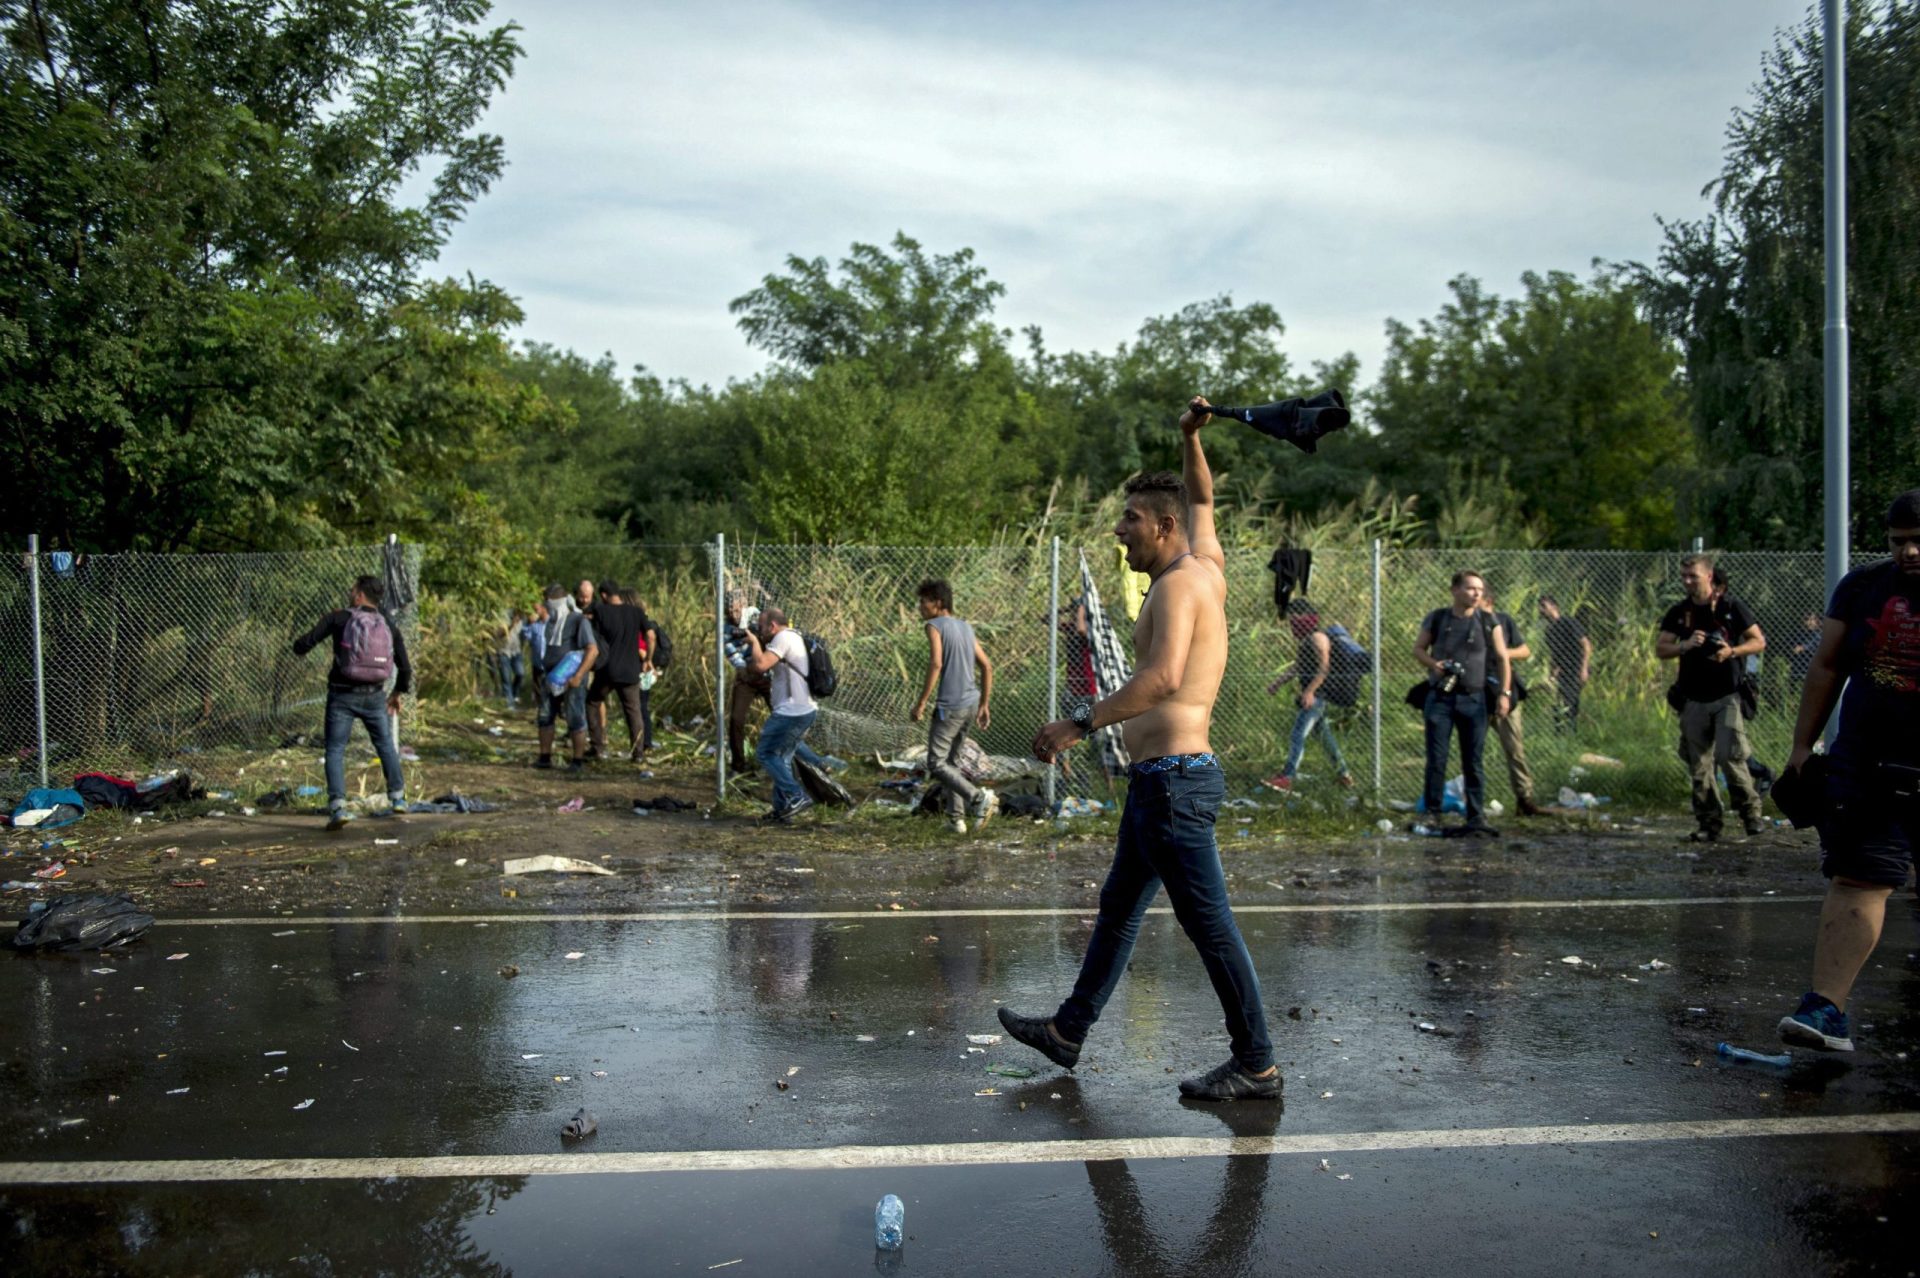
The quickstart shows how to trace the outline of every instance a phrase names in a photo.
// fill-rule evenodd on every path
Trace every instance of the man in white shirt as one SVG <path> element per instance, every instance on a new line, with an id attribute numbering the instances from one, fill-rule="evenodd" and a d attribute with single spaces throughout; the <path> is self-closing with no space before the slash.
<path id="1" fill-rule="evenodd" d="M 765 819 L 785 825 L 813 804 L 793 773 L 793 758 L 818 714 L 807 682 L 810 666 L 803 638 L 788 626 L 782 609 L 771 607 L 762 610 L 757 631 L 749 628 L 746 670 L 771 675 L 771 712 L 761 730 L 755 756 L 773 784 L 772 808 Z"/>

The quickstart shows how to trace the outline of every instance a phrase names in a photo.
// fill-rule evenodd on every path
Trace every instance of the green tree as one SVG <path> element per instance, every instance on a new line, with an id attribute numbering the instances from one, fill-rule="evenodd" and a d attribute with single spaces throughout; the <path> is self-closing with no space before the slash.
<path id="1" fill-rule="evenodd" d="M 1703 472 L 1693 498 L 1696 524 L 1721 544 L 1803 548 L 1819 540 L 1823 490 L 1824 209 L 1822 37 L 1817 14 L 1777 38 L 1749 104 L 1736 111 L 1728 130 L 1725 167 L 1710 187 L 1715 209 L 1706 219 L 1670 223 L 1656 266 L 1642 271 L 1661 328 L 1681 344 Z M 1850 414 L 1855 544 L 1875 543 L 1878 516 L 1892 496 L 1920 481 L 1920 301 L 1913 284 L 1920 270 L 1920 6 L 1915 0 L 1862 0 L 1848 7 L 1847 56 Z"/>
<path id="2" fill-rule="evenodd" d="M 1440 519 L 1448 503 L 1472 502 L 1483 524 L 1486 511 L 1503 512 L 1504 534 L 1561 546 L 1660 547 L 1678 539 L 1677 494 L 1688 476 L 1692 453 L 1674 350 L 1648 323 L 1638 291 L 1615 271 L 1602 271 L 1586 284 L 1563 272 L 1522 275 L 1523 297 L 1503 301 L 1467 275 L 1450 281 L 1454 299 L 1416 326 L 1389 320 L 1387 353 L 1372 402 L 1385 469 L 1400 491 L 1428 494 L 1423 513 Z"/>
<path id="3" fill-rule="evenodd" d="M 509 298 L 480 283 L 419 285 L 415 278 L 467 206 L 503 171 L 502 143 L 474 127 L 520 53 L 511 25 L 484 29 L 485 0 L 332 0 L 143 4 L 112 0 L 0 0 L 0 476 L 0 505 L 10 534 L 38 528 L 75 547 L 211 548 L 297 544 L 394 527 L 407 531 L 485 511 L 460 481 L 474 463 L 503 461 L 509 440 L 541 414 L 538 405 L 500 384 L 499 334 L 520 318 Z"/>

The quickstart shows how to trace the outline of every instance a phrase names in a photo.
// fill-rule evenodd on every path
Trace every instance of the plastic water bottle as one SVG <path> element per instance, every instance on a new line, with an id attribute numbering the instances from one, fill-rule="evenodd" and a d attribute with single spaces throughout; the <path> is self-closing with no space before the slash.
<path id="1" fill-rule="evenodd" d="M 877 1250 L 894 1251 L 901 1248 L 903 1240 L 904 1206 L 900 1198 L 893 1194 L 887 1194 L 877 1204 L 875 1215 L 875 1243 Z"/>
<path id="2" fill-rule="evenodd" d="M 1792 1064 L 1791 1054 L 1768 1055 L 1732 1045 L 1726 1042 L 1720 1042 L 1715 1049 L 1720 1057 L 1730 1060 L 1784 1067 Z"/>

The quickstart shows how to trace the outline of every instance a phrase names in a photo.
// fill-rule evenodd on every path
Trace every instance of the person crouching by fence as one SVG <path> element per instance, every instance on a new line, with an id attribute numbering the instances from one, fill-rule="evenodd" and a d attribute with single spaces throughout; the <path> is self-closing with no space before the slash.
<path id="1" fill-rule="evenodd" d="M 1493 716 L 1505 715 L 1510 707 L 1510 667 L 1503 632 L 1478 605 L 1485 583 L 1479 574 L 1463 570 L 1451 577 L 1452 607 L 1433 610 L 1422 623 L 1413 654 L 1429 674 L 1425 688 L 1409 693 L 1409 702 L 1418 701 L 1424 718 L 1426 754 L 1423 794 L 1424 811 L 1437 819 L 1443 808 L 1447 764 L 1452 735 L 1457 731 L 1461 739 L 1466 825 L 1469 830 L 1485 830 L 1484 745 L 1489 723 L 1489 699 Z"/>
<path id="2" fill-rule="evenodd" d="M 933 708 L 926 761 L 928 775 L 944 789 L 948 824 L 953 833 L 966 834 L 969 819 L 982 828 L 998 810 L 999 800 L 994 790 L 971 783 L 959 763 L 969 729 L 976 721 L 983 730 L 990 726 L 994 668 L 969 623 L 953 615 L 951 586 L 945 580 L 924 580 L 917 589 L 918 607 L 929 643 L 929 666 L 925 686 L 909 717 L 917 724 L 925 718 L 931 700 Z M 980 673 L 980 683 L 974 682 L 976 665 Z"/>
<path id="3" fill-rule="evenodd" d="M 294 640 L 293 652 L 302 657 L 324 639 L 332 639 L 333 649 L 325 711 L 324 767 L 328 793 L 328 830 L 342 830 L 347 823 L 344 755 L 353 724 L 357 720 L 364 724 L 381 763 L 388 797 L 395 813 L 405 811 L 404 776 L 391 722 L 400 712 L 401 697 L 411 690 L 411 666 L 401 631 L 381 609 L 385 589 L 380 576 L 363 575 L 352 584 L 347 608 L 327 613 L 312 630 Z M 385 690 L 390 675 L 394 680 L 392 692 Z"/>
<path id="4" fill-rule="evenodd" d="M 546 590 L 546 621 L 539 667 L 537 725 L 540 752 L 535 767 L 551 768 L 556 719 L 565 717 L 571 748 L 570 768 L 583 768 L 588 739 L 584 685 L 600 653 L 592 624 L 576 607 L 564 588 L 554 584 Z"/>
<path id="5" fill-rule="evenodd" d="M 1743 602 L 1713 587 L 1713 561 L 1704 554 L 1691 554 L 1681 560 L 1681 585 L 1687 594 L 1662 617 L 1656 644 L 1658 659 L 1678 661 L 1678 675 L 1667 699 L 1681 717 L 1679 752 L 1692 778 L 1692 807 L 1697 826 L 1689 840 L 1708 843 L 1722 839 L 1725 810 L 1715 779 L 1716 766 L 1725 774 L 1732 799 L 1748 838 L 1764 830 L 1761 799 L 1747 765 L 1750 752 L 1740 691 L 1747 657 L 1763 650 L 1767 643 L 1755 616 Z"/>
<path id="6" fill-rule="evenodd" d="M 772 824 L 787 824 L 814 804 L 795 776 L 791 761 L 818 714 L 809 686 L 810 661 L 801 635 L 789 627 L 783 610 L 772 606 L 761 612 L 759 629 L 747 631 L 748 652 L 744 669 L 771 677 L 771 711 L 759 734 L 756 757 L 772 784 L 771 809 L 763 819 Z"/>
<path id="7" fill-rule="evenodd" d="M 1269 788 L 1285 793 L 1292 790 L 1296 773 L 1302 761 L 1309 736 L 1318 733 L 1341 786 L 1351 788 L 1355 783 L 1327 717 L 1331 704 L 1353 705 L 1357 697 L 1358 679 L 1343 669 L 1336 671 L 1334 637 L 1322 627 L 1315 606 L 1305 597 L 1288 602 L 1287 619 L 1296 643 L 1296 656 L 1291 670 L 1267 685 L 1267 693 L 1274 696 L 1288 680 L 1297 681 L 1300 689 L 1296 697 L 1297 711 L 1292 730 L 1287 761 L 1280 772 L 1262 782 Z"/>

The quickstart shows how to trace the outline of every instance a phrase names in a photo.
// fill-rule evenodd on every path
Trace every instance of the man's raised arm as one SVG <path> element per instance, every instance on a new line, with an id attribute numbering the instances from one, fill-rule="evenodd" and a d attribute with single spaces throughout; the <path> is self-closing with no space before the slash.
<path id="1" fill-rule="evenodd" d="M 1199 431 L 1213 418 L 1205 397 L 1195 396 L 1178 422 L 1183 435 L 1182 450 L 1183 477 L 1188 493 L 1188 527 L 1190 550 L 1195 557 L 1209 560 L 1224 571 L 1224 554 L 1216 533 L 1212 475 L 1199 439 Z"/>

